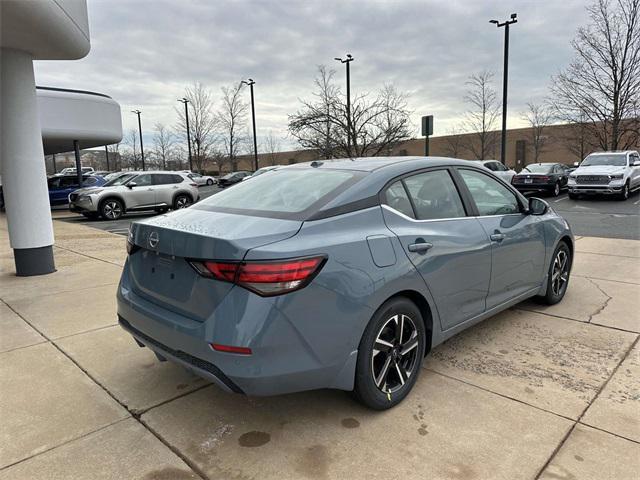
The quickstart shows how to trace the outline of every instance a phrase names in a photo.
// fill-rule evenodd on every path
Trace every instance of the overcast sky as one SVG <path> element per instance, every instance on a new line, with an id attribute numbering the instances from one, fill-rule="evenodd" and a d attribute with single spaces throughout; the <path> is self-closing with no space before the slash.
<path id="1" fill-rule="evenodd" d="M 350 52 L 356 58 L 352 65 L 352 92 L 374 91 L 387 82 L 409 93 L 417 136 L 420 115 L 434 114 L 435 134 L 440 136 L 459 123 L 466 107 L 463 101 L 468 76 L 487 68 L 495 73 L 495 88 L 501 96 L 503 31 L 488 23 L 491 18 L 503 20 L 516 11 L 519 22 L 511 27 L 509 82 L 509 127 L 523 126 L 520 116 L 527 102 L 541 100 L 546 94 L 551 76 L 566 65 L 572 57 L 570 42 L 579 26 L 586 23 L 585 0 L 554 0 L 524 1 L 470 0 L 345 2 L 288 0 L 188 1 L 88 0 L 92 52 L 80 61 L 35 61 L 36 79 L 38 85 L 91 90 L 108 94 L 121 104 L 124 131 L 138 127 L 132 109 L 141 109 L 145 142 L 152 140 L 154 123 L 176 124 L 175 107 L 186 86 L 198 80 L 219 96 L 220 87 L 250 77 L 255 80 L 258 133 L 261 138 L 271 130 L 281 139 L 283 149 L 295 145 L 287 137 L 287 116 L 299 107 L 299 98 L 309 98 L 317 65 L 325 64 L 337 69 L 338 81 L 344 82 L 344 68 L 332 59 Z"/>

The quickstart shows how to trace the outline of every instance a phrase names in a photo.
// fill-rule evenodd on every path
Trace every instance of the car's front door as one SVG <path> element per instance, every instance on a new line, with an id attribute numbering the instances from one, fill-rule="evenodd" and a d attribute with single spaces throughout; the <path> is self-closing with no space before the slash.
<path id="1" fill-rule="evenodd" d="M 383 213 L 388 228 L 396 234 L 406 254 L 423 278 L 436 304 L 443 331 L 484 312 L 490 280 L 491 260 L 491 249 L 488 237 L 477 219 L 468 215 L 449 171 L 445 169 L 435 169 L 407 176 L 396 181 L 385 190 Z"/>
<path id="2" fill-rule="evenodd" d="M 126 205 L 128 209 L 141 208 L 155 205 L 155 189 L 151 174 L 139 174 L 128 182 L 126 186 L 130 187 L 126 193 Z"/>
<path id="3" fill-rule="evenodd" d="M 545 248 L 544 227 L 540 216 L 529 215 L 524 211 L 516 193 L 489 175 L 474 169 L 461 168 L 457 170 L 476 207 L 479 221 L 492 242 L 491 283 L 486 303 L 487 310 L 540 286 L 544 274 L 545 256 Z"/>

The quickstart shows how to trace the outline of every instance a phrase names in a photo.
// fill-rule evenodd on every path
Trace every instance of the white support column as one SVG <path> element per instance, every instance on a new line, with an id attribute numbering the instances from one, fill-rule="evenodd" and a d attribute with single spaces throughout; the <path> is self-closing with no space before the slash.
<path id="1" fill-rule="evenodd" d="M 10 242 L 14 252 L 17 275 L 35 275 L 49 273 L 55 271 L 52 246 L 54 242 L 53 229 L 48 194 L 47 180 L 37 102 L 32 57 L 30 53 L 3 47 L 0 51 L 0 166 Z"/>

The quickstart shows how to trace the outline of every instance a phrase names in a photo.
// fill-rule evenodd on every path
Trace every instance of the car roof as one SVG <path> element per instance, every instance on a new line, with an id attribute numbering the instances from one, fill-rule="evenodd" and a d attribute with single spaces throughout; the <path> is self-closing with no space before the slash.
<path id="1" fill-rule="evenodd" d="M 398 157 L 369 157 L 320 160 L 290 165 L 286 168 L 294 169 L 303 168 L 321 168 L 341 170 L 347 170 L 371 172 L 389 167 L 404 165 L 409 169 L 424 167 L 454 165 L 469 165 L 475 163 L 468 160 L 462 160 L 444 157 L 404 156 Z"/>
<path id="2" fill-rule="evenodd" d="M 612 151 L 594 152 L 588 155 L 610 155 L 615 154 L 624 155 L 632 153 L 639 153 L 635 150 L 615 150 L 617 151 Z"/>

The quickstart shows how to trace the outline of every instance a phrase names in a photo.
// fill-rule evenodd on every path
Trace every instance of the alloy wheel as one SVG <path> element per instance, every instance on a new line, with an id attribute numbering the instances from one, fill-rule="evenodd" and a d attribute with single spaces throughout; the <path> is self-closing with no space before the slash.
<path id="1" fill-rule="evenodd" d="M 560 193 L 560 184 L 558 183 L 556 183 L 554 189 L 554 196 L 558 196 Z"/>
<path id="2" fill-rule="evenodd" d="M 176 209 L 181 209 L 189 207 L 191 203 L 187 197 L 185 196 L 180 196 L 176 201 Z"/>
<path id="3" fill-rule="evenodd" d="M 371 362 L 371 370 L 374 382 L 378 389 L 385 393 L 391 394 L 401 389 L 418 367 L 417 353 L 419 352 L 418 345 L 419 340 L 418 331 L 414 322 L 409 316 L 402 314 L 396 314 L 387 320 L 379 331 L 374 344 Z"/>
<path id="4" fill-rule="evenodd" d="M 569 258 L 568 253 L 562 249 L 558 251 L 558 252 L 554 260 L 552 271 L 551 285 L 553 294 L 557 296 L 561 295 L 562 291 L 566 286 L 569 276 Z"/>
<path id="5" fill-rule="evenodd" d="M 122 214 L 122 208 L 118 201 L 107 201 L 104 206 L 104 215 L 109 219 L 115 220 L 119 218 Z"/>

